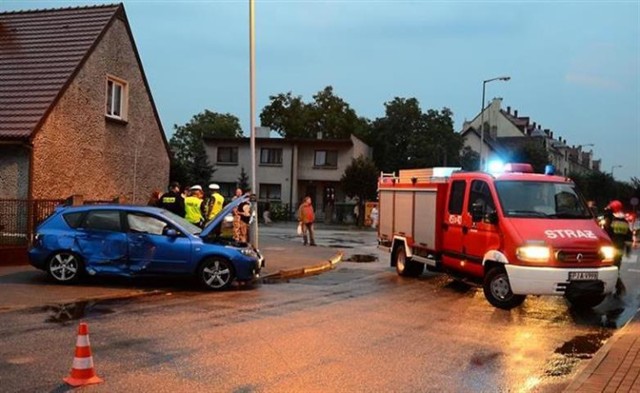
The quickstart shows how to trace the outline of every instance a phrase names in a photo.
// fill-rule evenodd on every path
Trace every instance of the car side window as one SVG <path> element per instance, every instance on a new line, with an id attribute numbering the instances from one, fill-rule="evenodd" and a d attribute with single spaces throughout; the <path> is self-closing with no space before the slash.
<path id="1" fill-rule="evenodd" d="M 120 214 L 118 211 L 100 210 L 95 210 L 87 213 L 86 217 L 82 226 L 86 229 L 96 230 L 111 231 L 115 231 L 117 232 L 122 231 L 120 218 Z"/>
<path id="2" fill-rule="evenodd" d="M 165 230 L 169 227 L 167 223 L 157 218 L 148 215 L 137 213 L 127 213 L 127 221 L 130 232 L 138 233 L 142 233 L 156 235 L 163 235 Z"/>
<path id="3" fill-rule="evenodd" d="M 454 215 L 458 215 L 462 213 L 463 207 L 464 195 L 466 186 L 466 182 L 463 180 L 457 180 L 452 183 L 451 190 L 451 194 L 448 206 L 448 210 L 449 214 Z"/>
<path id="4" fill-rule="evenodd" d="M 469 212 L 470 212 L 474 205 L 478 205 L 482 207 L 482 212 L 486 214 L 496 211 L 495 205 L 490 189 L 488 185 L 485 181 L 479 180 L 472 180 L 471 186 L 467 208 Z"/>
<path id="5" fill-rule="evenodd" d="M 63 217 L 66 223 L 72 228 L 77 228 L 80 226 L 83 214 L 83 212 L 75 212 L 71 213 L 67 213 L 63 214 Z"/>

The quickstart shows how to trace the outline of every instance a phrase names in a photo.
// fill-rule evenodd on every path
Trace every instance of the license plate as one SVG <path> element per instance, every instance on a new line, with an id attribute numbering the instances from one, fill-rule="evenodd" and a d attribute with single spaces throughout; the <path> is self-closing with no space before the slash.
<path id="1" fill-rule="evenodd" d="M 598 278 L 598 272 L 569 272 L 569 281 L 580 281 L 593 280 L 597 280 Z"/>

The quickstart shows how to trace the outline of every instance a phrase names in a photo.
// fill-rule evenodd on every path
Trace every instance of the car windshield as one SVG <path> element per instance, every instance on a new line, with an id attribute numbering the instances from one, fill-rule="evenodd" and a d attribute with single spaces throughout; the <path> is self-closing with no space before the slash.
<path id="1" fill-rule="evenodd" d="M 509 217 L 538 218 L 542 217 L 549 218 L 583 219 L 592 217 L 589 210 L 573 184 L 567 183 L 538 182 L 530 181 L 496 181 L 496 187 L 497 193 L 501 204 L 504 216 Z"/>
<path id="2" fill-rule="evenodd" d="M 184 218 L 164 209 L 161 213 L 179 224 L 183 228 L 187 230 L 190 234 L 196 235 L 200 234 L 201 228 L 189 222 Z"/>

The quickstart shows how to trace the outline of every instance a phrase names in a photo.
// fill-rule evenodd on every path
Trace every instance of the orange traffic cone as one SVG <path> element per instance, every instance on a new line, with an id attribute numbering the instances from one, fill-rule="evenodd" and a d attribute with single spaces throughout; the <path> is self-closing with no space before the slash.
<path id="1" fill-rule="evenodd" d="M 77 341 L 75 351 L 75 355 L 70 376 L 62 379 L 68 384 L 75 387 L 86 385 L 100 383 L 104 381 L 96 375 L 94 368 L 93 360 L 91 352 L 88 331 L 88 325 L 85 323 L 80 323 L 78 331 Z"/>

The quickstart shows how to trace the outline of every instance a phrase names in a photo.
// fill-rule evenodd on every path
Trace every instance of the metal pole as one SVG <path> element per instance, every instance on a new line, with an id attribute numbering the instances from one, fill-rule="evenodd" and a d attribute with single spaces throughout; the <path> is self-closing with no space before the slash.
<path id="1" fill-rule="evenodd" d="M 250 38 L 250 143 L 251 165 L 251 193 L 255 196 L 257 192 L 256 173 L 256 156 L 255 135 L 256 131 L 255 118 L 255 33 L 254 24 L 255 26 L 254 0 L 249 0 Z M 258 249 L 258 225 L 257 202 L 257 197 L 252 197 L 251 200 L 253 219 L 251 227 L 251 234 L 250 239 L 253 246 Z"/>
<path id="2" fill-rule="evenodd" d="M 485 87 L 487 81 L 483 81 L 482 97 L 481 108 L 481 115 L 480 134 L 480 138 L 481 144 L 480 148 L 479 169 L 481 172 L 484 168 L 484 160 L 483 156 L 484 150 L 484 116 L 485 94 Z"/>

